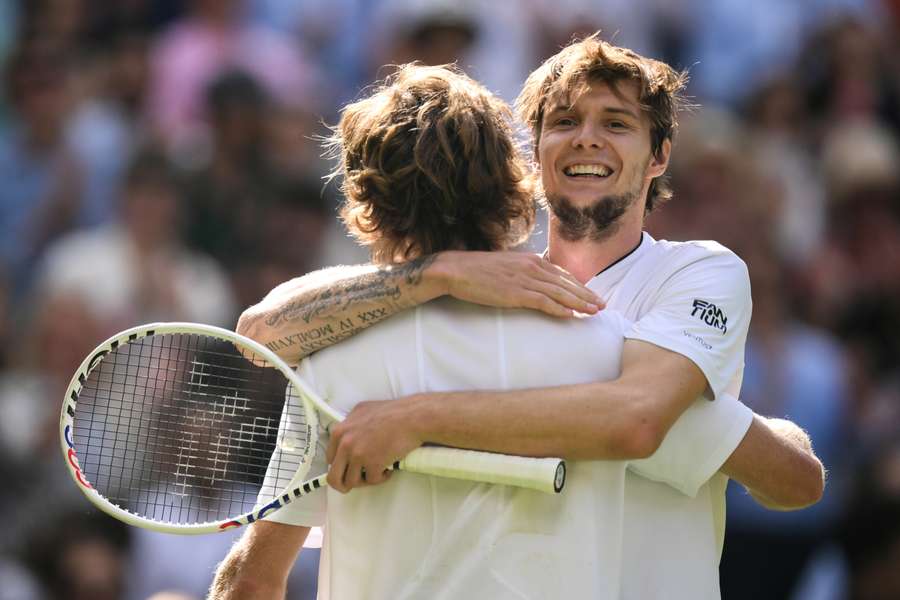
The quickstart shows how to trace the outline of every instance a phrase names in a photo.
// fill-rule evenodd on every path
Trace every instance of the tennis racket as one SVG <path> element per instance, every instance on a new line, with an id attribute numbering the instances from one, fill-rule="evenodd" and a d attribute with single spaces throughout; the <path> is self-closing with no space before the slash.
<path id="1" fill-rule="evenodd" d="M 104 512 L 128 524 L 163 532 L 193 534 L 222 531 L 254 522 L 326 484 L 326 474 L 306 480 L 313 459 L 324 450 L 319 443 L 320 422 L 342 421 L 344 415 L 329 405 L 278 356 L 255 341 L 225 329 L 192 323 L 157 323 L 130 328 L 106 340 L 85 358 L 66 391 L 60 422 L 61 444 L 68 470 L 86 497 Z M 565 462 L 553 458 L 539 459 L 440 447 L 421 447 L 390 467 L 411 472 L 517 486 L 548 492 L 560 492 L 565 482 Z"/>

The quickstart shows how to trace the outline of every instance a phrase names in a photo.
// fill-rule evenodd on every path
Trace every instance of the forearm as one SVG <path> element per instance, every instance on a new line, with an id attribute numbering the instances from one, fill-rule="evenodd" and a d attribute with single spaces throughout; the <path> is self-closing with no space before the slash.
<path id="1" fill-rule="evenodd" d="M 441 445 L 536 457 L 557 456 L 569 459 L 629 459 L 646 457 L 654 451 L 659 437 L 655 420 L 649 418 L 650 409 L 645 401 L 630 388 L 609 383 L 590 383 L 577 385 L 509 392 L 475 392 L 430 394 L 410 397 L 409 424 L 423 442 Z"/>
<path id="2" fill-rule="evenodd" d="M 283 600 L 286 594 L 287 578 L 301 548 L 309 532 L 309 528 L 259 521 L 248 527 L 241 539 L 234 544 L 226 557 L 217 567 L 207 600 Z"/>
<path id="3" fill-rule="evenodd" d="M 218 567 L 208 595 L 207 600 L 284 600 L 286 593 L 286 581 L 272 580 L 249 573 L 242 573 L 241 561 L 236 557 L 229 555 Z"/>
<path id="4" fill-rule="evenodd" d="M 290 364 L 295 364 L 310 354 L 347 338 L 403 310 L 428 301 L 444 293 L 442 280 L 428 272 L 437 255 L 429 255 L 394 267 L 367 265 L 329 269 L 292 280 L 277 287 L 259 303 L 247 309 L 241 316 L 236 331 L 262 343 Z"/>
<path id="5" fill-rule="evenodd" d="M 742 484 L 761 505 L 774 510 L 795 510 L 817 503 L 824 491 L 825 473 L 822 464 L 814 454 L 809 436 L 794 423 L 780 419 L 766 419 L 756 415 L 750 429 L 742 442 L 722 468 L 722 472 Z"/>
<path id="6" fill-rule="evenodd" d="M 474 391 L 418 394 L 394 400 L 358 403 L 344 421 L 332 425 L 327 455 L 331 466 L 328 483 L 339 491 L 347 491 L 357 485 L 356 475 L 363 469 L 367 472 L 379 472 L 424 443 L 534 457 L 559 457 L 576 460 L 629 459 L 645 458 L 656 451 L 669 429 L 681 414 L 703 391 L 707 381 L 699 368 L 681 355 L 642 341 L 627 340 L 622 351 L 622 372 L 616 380 L 536 389 L 494 392 Z"/>

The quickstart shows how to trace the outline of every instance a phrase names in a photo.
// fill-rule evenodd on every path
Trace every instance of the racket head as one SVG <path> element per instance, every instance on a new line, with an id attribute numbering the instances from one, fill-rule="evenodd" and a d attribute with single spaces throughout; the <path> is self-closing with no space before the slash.
<path id="1" fill-rule="evenodd" d="M 161 532 L 195 534 L 221 531 L 256 521 L 299 496 L 297 482 L 305 479 L 318 448 L 318 418 L 312 399 L 325 403 L 285 362 L 259 343 L 223 328 L 191 323 L 156 323 L 130 328 L 107 339 L 85 358 L 67 387 L 60 418 L 60 442 L 67 470 L 86 497 L 104 512 L 128 524 Z"/>

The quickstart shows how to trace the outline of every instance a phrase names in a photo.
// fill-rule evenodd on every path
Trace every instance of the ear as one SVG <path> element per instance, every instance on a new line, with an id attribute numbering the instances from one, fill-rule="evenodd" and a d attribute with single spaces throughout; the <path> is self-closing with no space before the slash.
<path id="1" fill-rule="evenodd" d="M 647 175 L 651 179 L 663 175 L 667 169 L 671 153 L 672 144 L 670 138 L 663 141 L 659 154 L 657 155 L 653 155 L 648 166 Z"/>

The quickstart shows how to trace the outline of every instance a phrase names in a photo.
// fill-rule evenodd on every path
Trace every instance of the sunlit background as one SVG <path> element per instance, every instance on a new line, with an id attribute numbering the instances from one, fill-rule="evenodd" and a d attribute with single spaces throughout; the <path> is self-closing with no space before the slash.
<path id="1" fill-rule="evenodd" d="M 103 338 L 127 326 L 157 320 L 199 321 L 233 328 L 237 315 L 277 283 L 324 265 L 364 261 L 366 255 L 346 239 L 336 222 L 337 192 L 321 180 L 329 167 L 315 141 L 342 105 L 387 71 L 382 65 L 417 59 L 434 65 L 454 61 L 510 102 L 529 71 L 573 37 L 602 29 L 606 38 L 691 71 L 691 99 L 702 107 L 682 119 L 671 170 L 676 198 L 649 219 L 648 228 L 658 239 L 716 239 L 736 251 L 750 266 L 754 305 L 742 399 L 760 414 L 789 417 L 808 430 L 831 476 L 824 500 L 812 509 L 786 515 L 759 510 L 739 489 L 730 489 L 722 587 L 725 600 L 895 600 L 900 597 L 900 91 L 900 3 L 896 0 L 397 0 L 3 0 L 0 4 L 0 484 L 0 600 L 143 600 L 164 589 L 201 599 L 233 535 L 181 538 L 127 528 L 89 509 L 63 468 L 56 431 L 62 392 L 80 359 Z M 317 550 L 305 550 L 291 579 L 290 600 L 314 599 Z M 542 225 L 531 245 L 539 249 L 546 234 Z"/>

